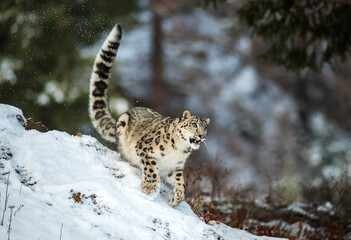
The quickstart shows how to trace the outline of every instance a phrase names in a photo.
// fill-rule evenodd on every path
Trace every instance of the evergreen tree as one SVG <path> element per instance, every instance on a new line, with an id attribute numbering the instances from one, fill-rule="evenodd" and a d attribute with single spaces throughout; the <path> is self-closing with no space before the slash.
<path id="1" fill-rule="evenodd" d="M 0 20 L 0 102 L 17 106 L 23 110 L 26 116 L 30 116 L 36 121 L 41 121 L 50 129 L 59 129 L 75 133 L 81 124 L 88 121 L 88 112 L 81 109 L 87 109 L 88 97 L 87 92 L 93 59 L 87 59 L 81 49 L 87 49 L 99 39 L 104 31 L 108 31 L 117 21 L 122 22 L 125 26 L 136 22 L 133 17 L 133 11 L 137 11 L 136 1 L 125 0 L 121 1 L 101 1 L 91 0 L 81 1 L 61 0 L 57 1 L 31 0 L 3 0 L 0 4 L 1 13 Z"/>
<path id="2" fill-rule="evenodd" d="M 248 26 L 252 30 L 253 34 L 270 42 L 270 46 L 261 56 L 269 60 L 296 72 L 299 72 L 306 69 L 316 71 L 321 70 L 325 63 L 331 64 L 338 59 L 345 60 L 351 51 L 351 1 L 343 0 L 337 0 L 333 1 L 327 0 L 304 0 L 300 1 L 288 0 L 281 1 L 277 0 L 268 0 L 264 1 L 251 1 L 245 4 L 237 13 L 240 20 Z"/>

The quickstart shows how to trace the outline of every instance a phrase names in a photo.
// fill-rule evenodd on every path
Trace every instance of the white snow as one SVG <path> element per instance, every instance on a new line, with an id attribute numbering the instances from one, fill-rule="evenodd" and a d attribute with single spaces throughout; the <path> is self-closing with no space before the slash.
<path id="1" fill-rule="evenodd" d="M 8 105 L 0 104 L 0 220 L 4 211 L 7 180 L 9 176 L 7 209 L 4 218 L 4 225 L 0 227 L 0 239 L 8 239 L 8 227 L 10 223 L 10 211 L 9 206 L 14 206 L 13 211 L 17 214 L 12 217 L 10 239 L 95 239 L 238 239 L 246 240 L 253 239 L 273 239 L 266 237 L 258 237 L 241 230 L 231 228 L 223 224 L 210 226 L 204 223 L 194 214 L 187 203 L 183 202 L 176 208 L 169 207 L 162 197 L 168 192 L 163 190 L 162 195 L 152 201 L 147 199 L 139 192 L 140 176 L 140 171 L 132 167 L 128 163 L 121 161 L 118 154 L 101 145 L 96 139 L 89 136 L 78 137 L 54 130 L 43 133 L 36 130 L 26 130 L 18 120 L 18 116 L 23 116 L 21 110 Z M 73 194 L 81 193 L 82 203 L 78 203 L 72 198 Z"/>
<path id="2" fill-rule="evenodd" d="M 294 203 L 288 206 L 287 209 L 287 210 L 292 211 L 296 213 L 299 213 L 305 216 L 307 216 L 312 219 L 317 219 L 319 218 L 315 215 L 306 211 L 306 210 L 303 209 L 308 207 L 308 205 L 307 204 L 299 202 L 300 203 Z"/>

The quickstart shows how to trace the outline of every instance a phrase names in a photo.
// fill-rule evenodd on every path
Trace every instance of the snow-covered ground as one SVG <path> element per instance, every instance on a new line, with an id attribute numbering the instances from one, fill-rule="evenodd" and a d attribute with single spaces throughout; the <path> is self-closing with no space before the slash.
<path id="1" fill-rule="evenodd" d="M 267 237 L 258 237 L 241 230 L 231 228 L 223 224 L 210 226 L 201 221 L 192 211 L 187 203 L 183 202 L 176 208 L 169 207 L 163 198 L 167 191 L 152 201 L 145 198 L 138 189 L 141 180 L 139 171 L 120 159 L 118 154 L 101 145 L 96 139 L 89 136 L 73 136 L 64 132 L 50 131 L 43 133 L 36 130 L 26 130 L 21 122 L 24 118 L 21 110 L 11 106 L 0 104 L 0 220 L 4 215 L 4 223 L 0 228 L 0 239 L 7 239 L 9 234 L 9 224 L 11 224 L 10 239 L 43 239 L 154 239 L 271 239 Z M 8 194 L 7 208 L 4 212 L 6 193 Z"/>

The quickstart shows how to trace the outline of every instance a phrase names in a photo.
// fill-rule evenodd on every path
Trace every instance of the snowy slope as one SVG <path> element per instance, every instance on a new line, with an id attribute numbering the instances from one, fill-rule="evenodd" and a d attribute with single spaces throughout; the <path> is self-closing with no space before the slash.
<path id="1" fill-rule="evenodd" d="M 207 225 L 195 216 L 187 203 L 183 202 L 176 208 L 170 208 L 160 195 L 153 201 L 145 199 L 138 189 L 141 180 L 139 171 L 119 159 L 119 155 L 103 146 L 94 138 L 87 136 L 80 137 L 57 131 L 51 131 L 43 133 L 35 130 L 26 130 L 18 119 L 23 117 L 21 110 L 11 106 L 0 104 L 0 222 L 2 217 L 5 203 L 6 189 L 8 185 L 8 202 L 4 217 L 4 225 L 0 227 L 0 239 L 8 239 L 8 228 L 11 221 L 10 239 L 50 239 L 190 239 L 272 239 L 267 237 L 258 237 L 237 229 L 230 228 L 223 224 L 211 226 Z M 76 202 L 78 192 L 80 192 L 81 202 Z M 11 220 L 10 206 L 14 206 Z M 9 185 L 5 184 L 9 176 Z"/>

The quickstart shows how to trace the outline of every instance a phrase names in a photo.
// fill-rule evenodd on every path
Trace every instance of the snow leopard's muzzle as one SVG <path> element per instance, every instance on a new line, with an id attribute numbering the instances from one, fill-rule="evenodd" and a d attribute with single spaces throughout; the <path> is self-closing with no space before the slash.
<path id="1" fill-rule="evenodd" d="M 198 137 L 190 138 L 189 140 L 192 148 L 194 149 L 198 149 L 200 147 L 201 143 L 205 142 L 206 140 L 206 136 L 204 135 L 199 135 Z"/>

